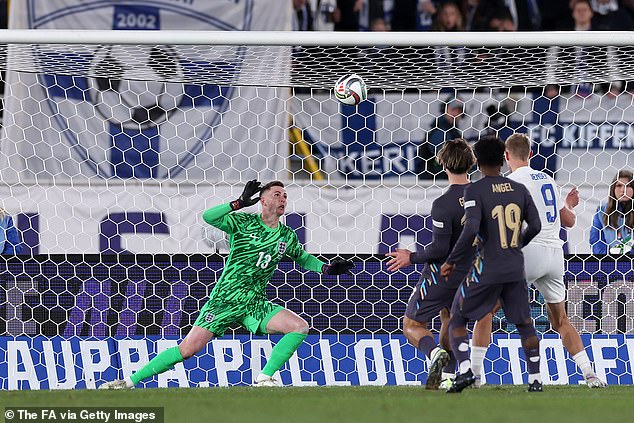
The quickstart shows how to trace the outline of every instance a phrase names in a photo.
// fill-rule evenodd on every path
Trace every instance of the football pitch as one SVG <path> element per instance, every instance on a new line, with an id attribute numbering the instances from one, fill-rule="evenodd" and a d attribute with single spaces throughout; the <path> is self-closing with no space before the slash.
<path id="1" fill-rule="evenodd" d="M 546 386 L 544 393 L 527 393 L 524 386 L 489 386 L 478 389 L 469 389 L 460 394 L 448 394 L 438 391 L 426 391 L 422 386 L 358 387 L 312 387 L 252 388 L 248 387 L 173 389 L 138 389 L 130 391 L 104 391 L 86 390 L 64 391 L 0 391 L 0 407 L 164 407 L 165 422 L 215 422 L 338 423 L 353 422 L 368 423 L 405 422 L 409 421 L 446 423 L 459 422 L 489 422 L 538 423 L 542 422 L 573 423 L 592 422 L 601 423 L 634 421 L 634 386 L 613 386 L 599 390 L 592 390 L 584 386 Z"/>

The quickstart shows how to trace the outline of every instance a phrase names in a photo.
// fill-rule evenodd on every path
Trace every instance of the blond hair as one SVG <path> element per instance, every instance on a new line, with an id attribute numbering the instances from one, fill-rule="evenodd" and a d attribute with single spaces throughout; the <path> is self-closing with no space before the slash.
<path id="1" fill-rule="evenodd" d="M 524 161 L 528 161 L 530 155 L 531 149 L 531 144 L 530 140 L 526 134 L 520 133 L 515 133 L 507 138 L 505 145 L 506 150 L 508 151 L 511 157 L 515 159 Z"/>

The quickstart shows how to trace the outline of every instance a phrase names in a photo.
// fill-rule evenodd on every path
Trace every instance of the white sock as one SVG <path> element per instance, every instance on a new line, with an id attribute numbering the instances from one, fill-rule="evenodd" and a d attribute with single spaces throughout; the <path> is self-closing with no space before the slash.
<path id="1" fill-rule="evenodd" d="M 455 373 L 451 373 L 445 372 L 443 371 L 441 376 L 441 380 L 452 379 L 456 378 L 455 377 Z"/>
<path id="2" fill-rule="evenodd" d="M 134 387 L 135 386 L 130 377 L 128 377 L 124 379 L 125 382 L 127 387 L 130 388 Z"/>
<path id="3" fill-rule="evenodd" d="M 472 346 L 470 353 L 470 357 L 472 372 L 473 370 L 474 375 L 479 376 L 482 372 L 484 359 L 488 348 L 484 347 Z"/>
<path id="4" fill-rule="evenodd" d="M 471 367 L 471 363 L 470 360 L 466 360 L 459 363 L 459 370 L 460 374 L 464 374 L 464 373 L 468 372 Z"/>
<path id="5" fill-rule="evenodd" d="M 586 377 L 594 373 L 592 365 L 586 352 L 583 350 L 572 357 L 575 362 L 580 369 L 585 379 Z"/>
<path id="6" fill-rule="evenodd" d="M 434 358 L 438 351 L 440 351 L 441 348 L 437 346 L 431 351 L 429 359 L 432 360 Z"/>
<path id="7" fill-rule="evenodd" d="M 534 382 L 535 381 L 542 382 L 541 375 L 540 373 L 536 374 L 529 374 L 528 381 L 529 384 Z"/>

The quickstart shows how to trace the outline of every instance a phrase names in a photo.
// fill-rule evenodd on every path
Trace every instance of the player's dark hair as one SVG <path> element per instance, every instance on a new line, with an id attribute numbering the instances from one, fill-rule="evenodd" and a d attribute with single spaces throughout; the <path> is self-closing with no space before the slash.
<path id="1" fill-rule="evenodd" d="M 438 162 L 448 171 L 455 174 L 465 174 L 472 168 L 475 163 L 475 157 L 472 149 L 464 139 L 460 138 L 446 141 L 438 152 L 436 158 Z"/>
<path id="2" fill-rule="evenodd" d="M 474 152 L 479 166 L 502 167 L 504 163 L 505 144 L 497 137 L 491 136 L 487 136 L 480 139 L 474 146 Z"/>
<path id="3" fill-rule="evenodd" d="M 620 203 L 616 197 L 615 192 L 618 179 L 625 179 L 629 181 L 626 185 L 626 189 L 634 186 L 634 175 L 631 171 L 622 169 L 616 174 L 610 186 L 607 204 L 605 212 L 602 217 L 603 225 L 615 228 L 619 228 L 619 217 L 624 216 L 625 225 L 630 228 L 634 228 L 634 206 L 633 201 L 623 202 Z"/>
<path id="4" fill-rule="evenodd" d="M 508 151 L 510 156 L 514 159 L 524 161 L 528 161 L 531 151 L 530 140 L 526 134 L 519 133 L 515 133 L 508 138 L 505 143 L 506 150 Z"/>
<path id="5" fill-rule="evenodd" d="M 276 180 L 277 181 L 272 181 L 266 184 L 261 188 L 260 193 L 262 194 L 273 187 L 275 187 L 275 186 L 284 188 L 285 187 L 283 183 L 283 182 Z"/>

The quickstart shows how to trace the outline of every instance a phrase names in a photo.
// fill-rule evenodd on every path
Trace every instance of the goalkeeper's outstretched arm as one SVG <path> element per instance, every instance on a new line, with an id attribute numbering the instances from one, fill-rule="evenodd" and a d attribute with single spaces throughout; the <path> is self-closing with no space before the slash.
<path id="1" fill-rule="evenodd" d="M 287 255 L 304 269 L 322 273 L 329 275 L 338 275 L 345 274 L 352 275 L 351 270 L 355 265 L 352 261 L 336 259 L 329 264 L 325 263 L 303 249 L 295 235 L 287 251 Z"/>
<path id="2" fill-rule="evenodd" d="M 229 203 L 221 204 L 205 211 L 202 216 L 205 222 L 230 234 L 236 232 L 239 221 L 238 217 L 229 213 L 253 205 L 260 201 L 260 197 L 251 198 L 255 195 L 260 193 L 261 187 L 261 183 L 256 180 L 251 180 L 245 184 L 245 188 L 239 198 Z"/>

